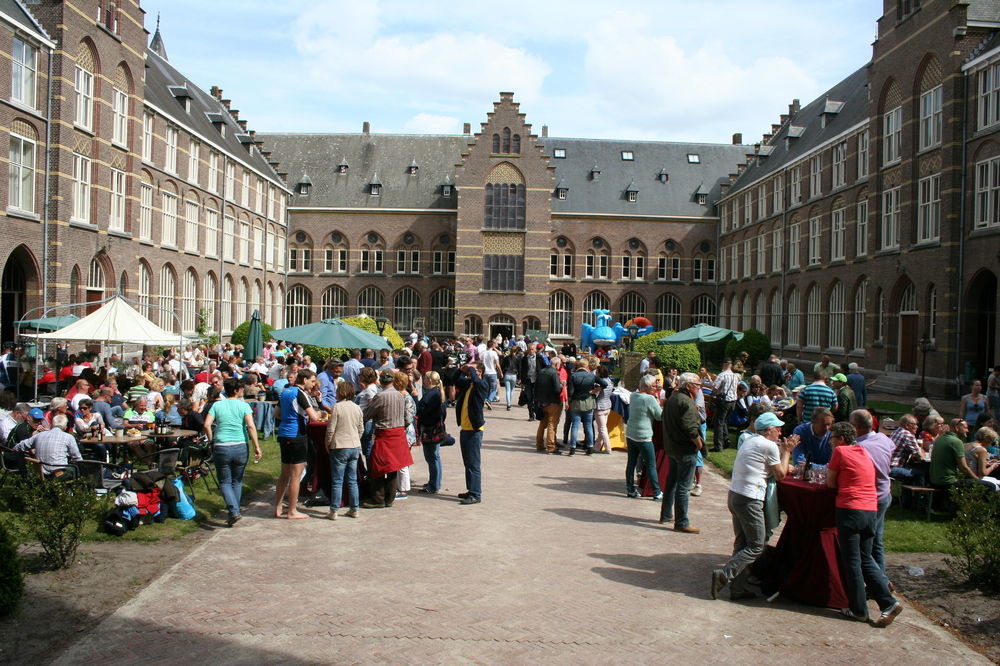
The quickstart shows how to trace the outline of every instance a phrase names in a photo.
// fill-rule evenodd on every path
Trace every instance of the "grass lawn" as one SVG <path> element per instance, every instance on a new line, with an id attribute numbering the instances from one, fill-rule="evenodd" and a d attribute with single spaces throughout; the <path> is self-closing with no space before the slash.
<path id="1" fill-rule="evenodd" d="M 948 521 L 936 516 L 930 521 L 926 521 L 924 511 L 908 510 L 898 506 L 892 506 L 887 513 L 885 531 L 885 545 L 887 550 L 893 552 L 936 552 L 954 554 L 955 550 L 949 539 L 947 532 Z M 708 461 L 720 470 L 728 479 L 731 475 L 736 454 L 735 449 L 726 449 L 721 452 L 708 452 L 707 457 Z M 883 405 L 888 405 L 897 403 L 876 403 L 879 408 Z"/>
<path id="2" fill-rule="evenodd" d="M 201 529 L 207 520 L 224 521 L 225 504 L 220 493 L 210 479 L 211 491 L 206 486 L 204 480 L 198 479 L 195 489 L 195 507 L 197 514 L 193 520 L 170 519 L 160 524 L 150 523 L 128 532 L 122 537 L 111 536 L 99 530 L 98 518 L 111 509 L 110 498 L 101 504 L 98 515 L 84 527 L 83 541 L 113 541 L 124 540 L 154 543 L 166 539 L 176 539 Z M 280 471 L 280 457 L 276 438 L 260 441 L 264 457 L 258 465 L 251 461 L 247 466 L 244 478 L 244 501 L 267 487 L 275 481 Z M 12 487 L 8 484 L 0 492 L 0 520 L 8 522 L 16 515 L 7 509 Z M 190 488 L 185 483 L 185 488 L 190 496 Z"/>

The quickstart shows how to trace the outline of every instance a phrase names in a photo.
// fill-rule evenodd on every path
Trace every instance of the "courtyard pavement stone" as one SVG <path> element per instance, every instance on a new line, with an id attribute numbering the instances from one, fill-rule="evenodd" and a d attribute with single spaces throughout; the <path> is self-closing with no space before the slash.
<path id="1" fill-rule="evenodd" d="M 59 664 L 193 663 L 229 664 L 400 663 L 654 663 L 670 657 L 696 663 L 891 663 L 928 664 L 988 662 L 908 604 L 894 624 L 884 631 L 844 619 L 832 611 L 785 600 L 734 602 L 709 599 L 710 571 L 724 562 L 733 544 L 724 477 L 706 472 L 703 496 L 691 500 L 692 519 L 701 535 L 678 534 L 658 523 L 659 503 L 624 497 L 625 454 L 556 456 L 535 453 L 534 428 L 523 408 L 507 413 L 500 407 L 488 414 L 483 455 L 484 495 L 481 505 L 461 506 L 454 495 L 465 490 L 459 447 L 443 448 L 445 491 L 432 497 L 415 493 L 389 510 L 362 510 L 361 519 L 323 520 L 326 510 L 308 510 L 317 519 L 292 521 L 270 519 L 268 501 L 253 504 L 237 527 L 218 531 L 56 659 Z M 416 449 L 413 489 L 426 480 L 426 467 Z"/>

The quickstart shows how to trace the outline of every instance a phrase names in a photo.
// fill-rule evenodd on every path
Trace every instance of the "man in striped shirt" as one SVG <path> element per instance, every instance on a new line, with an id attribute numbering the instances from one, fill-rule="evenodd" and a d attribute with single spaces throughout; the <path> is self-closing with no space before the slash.
<path id="1" fill-rule="evenodd" d="M 810 421 L 814 410 L 818 408 L 829 409 L 832 413 L 837 407 L 837 394 L 825 382 L 826 377 L 821 369 L 813 372 L 813 382 L 799 391 L 797 402 L 798 418 L 800 423 Z"/>

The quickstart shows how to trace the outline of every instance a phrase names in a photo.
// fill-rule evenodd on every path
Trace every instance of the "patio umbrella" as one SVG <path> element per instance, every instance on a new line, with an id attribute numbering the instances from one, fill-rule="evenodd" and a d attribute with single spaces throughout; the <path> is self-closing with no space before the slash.
<path id="1" fill-rule="evenodd" d="M 66 315 L 46 317 L 34 319 L 17 321 L 14 325 L 18 328 L 31 329 L 49 331 L 55 331 L 71 324 L 79 319 L 76 315 L 68 314 Z"/>
<path id="2" fill-rule="evenodd" d="M 324 347 L 332 347 L 352 349 L 360 348 L 385 349 L 391 349 L 390 345 L 381 337 L 335 318 L 331 318 L 304 325 L 276 330 L 272 332 L 272 337 L 277 340 Z"/>
<path id="3" fill-rule="evenodd" d="M 253 363 L 257 357 L 262 354 L 263 345 L 261 320 L 259 310 L 255 309 L 252 314 L 249 327 L 248 336 L 244 350 L 244 357 L 249 363 Z"/>
<path id="4" fill-rule="evenodd" d="M 673 345 L 715 342 L 731 338 L 741 340 L 744 333 L 730 329 L 717 327 L 703 323 L 699 323 L 692 327 L 658 340 L 658 344 L 668 344 Z"/>

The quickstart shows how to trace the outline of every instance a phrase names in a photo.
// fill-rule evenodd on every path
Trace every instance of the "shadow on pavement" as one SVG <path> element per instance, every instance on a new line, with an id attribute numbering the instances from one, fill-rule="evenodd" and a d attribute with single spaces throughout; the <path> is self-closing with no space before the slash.
<path id="1" fill-rule="evenodd" d="M 604 495 L 625 499 L 625 487 L 624 474 L 621 479 L 596 478 L 592 477 L 560 477 L 542 476 L 537 478 L 543 481 L 557 481 L 560 483 L 536 483 L 537 487 L 587 495 Z"/>
<path id="2" fill-rule="evenodd" d="M 567 518 L 583 522 L 596 523 L 610 523 L 626 525 L 630 524 L 653 529 L 664 530 L 659 524 L 658 519 L 638 519 L 631 516 L 611 513 L 611 512 L 572 508 L 546 508 L 545 511 Z"/>

